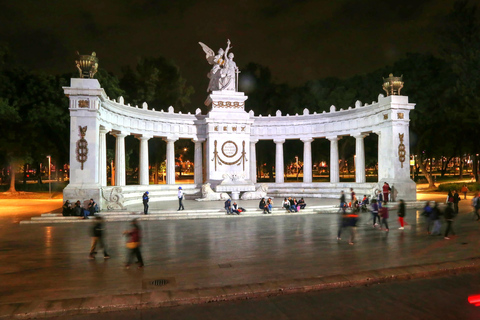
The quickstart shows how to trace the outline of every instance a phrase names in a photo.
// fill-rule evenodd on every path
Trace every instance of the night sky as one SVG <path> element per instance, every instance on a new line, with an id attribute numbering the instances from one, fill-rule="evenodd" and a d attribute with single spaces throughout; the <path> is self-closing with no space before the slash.
<path id="1" fill-rule="evenodd" d="M 298 85 L 310 80 L 333 76 L 341 78 L 372 71 L 380 67 L 391 64 L 409 52 L 436 52 L 437 46 L 434 29 L 442 17 L 453 8 L 453 0 L 431 1 L 354 0 L 314 1 L 303 0 L 295 1 L 282 0 L 260 1 L 251 0 L 233 1 L 150 0 L 130 1 L 59 1 L 19 0 L 15 1 L 1 1 L 0 19 L 0 42 L 7 43 L 19 62 L 31 68 L 54 73 L 76 72 L 74 62 L 77 50 L 86 55 L 95 50 L 100 60 L 100 66 L 120 76 L 121 67 L 125 65 L 135 65 L 138 57 L 156 57 L 160 55 L 174 60 L 189 83 L 194 86 L 196 92 L 192 99 L 193 104 L 202 104 L 205 99 L 208 82 L 206 75 L 210 68 L 197 41 L 202 41 L 216 51 L 221 47 L 225 48 L 227 37 L 231 40 L 237 64 L 240 68 L 250 62 L 255 62 L 270 68 L 275 81 Z"/>

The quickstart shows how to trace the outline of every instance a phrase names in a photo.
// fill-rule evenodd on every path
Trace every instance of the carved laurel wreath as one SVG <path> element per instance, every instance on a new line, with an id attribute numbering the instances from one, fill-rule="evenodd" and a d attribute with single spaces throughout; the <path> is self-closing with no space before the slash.
<path id="1" fill-rule="evenodd" d="M 401 163 L 401 168 L 403 168 L 403 164 L 405 161 L 405 154 L 406 154 L 405 150 L 405 146 L 403 142 L 404 136 L 404 134 L 399 134 L 400 143 L 398 149 L 399 160 Z"/>
<path id="2" fill-rule="evenodd" d="M 217 163 L 220 165 L 224 164 L 227 165 L 238 165 L 243 164 L 243 170 L 245 170 L 245 162 L 249 160 L 246 159 L 245 145 L 245 141 L 242 141 L 242 151 L 240 156 L 238 159 L 231 161 L 227 161 L 223 159 L 219 156 L 219 152 L 217 150 L 217 140 L 215 140 L 214 143 L 214 150 L 213 154 L 214 156 L 212 160 L 215 164 L 215 172 L 217 169 Z M 232 157 L 236 155 L 238 151 L 238 147 L 236 145 L 233 141 L 226 141 L 222 146 L 221 150 L 223 155 L 227 156 L 224 151 L 225 144 L 228 143 L 233 143 L 237 149 L 235 153 Z"/>
<path id="3" fill-rule="evenodd" d="M 88 143 L 85 138 L 86 133 L 87 129 L 87 126 L 83 127 L 79 125 L 79 131 L 81 138 L 77 141 L 76 146 L 76 157 L 77 161 L 81 163 L 81 169 L 82 171 L 84 167 L 84 163 L 87 161 L 88 157 Z"/>

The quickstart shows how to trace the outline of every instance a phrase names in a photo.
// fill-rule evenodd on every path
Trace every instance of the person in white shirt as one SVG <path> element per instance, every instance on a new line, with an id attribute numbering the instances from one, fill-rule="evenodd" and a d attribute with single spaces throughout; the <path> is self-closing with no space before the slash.
<path id="1" fill-rule="evenodd" d="M 180 187 L 179 186 L 178 191 L 179 207 L 177 211 L 184 210 L 183 202 L 184 194 L 182 190 L 182 187 Z"/>

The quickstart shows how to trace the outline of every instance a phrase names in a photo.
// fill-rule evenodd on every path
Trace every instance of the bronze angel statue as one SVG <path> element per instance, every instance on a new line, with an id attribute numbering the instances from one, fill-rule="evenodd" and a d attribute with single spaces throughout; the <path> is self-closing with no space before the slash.
<path id="1" fill-rule="evenodd" d="M 230 40 L 227 40 L 227 47 L 224 51 L 221 47 L 217 54 L 205 44 L 199 41 L 199 43 L 206 54 L 206 60 L 213 66 L 207 76 L 210 80 L 207 90 L 207 92 L 222 90 L 236 90 L 236 75 L 238 79 L 239 70 L 236 64 L 233 60 L 234 54 L 229 52 L 232 47 Z"/>

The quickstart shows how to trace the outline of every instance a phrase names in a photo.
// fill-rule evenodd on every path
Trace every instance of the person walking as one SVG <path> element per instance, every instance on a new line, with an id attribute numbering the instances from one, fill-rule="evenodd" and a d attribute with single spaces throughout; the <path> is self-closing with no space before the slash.
<path id="1" fill-rule="evenodd" d="M 131 229 L 124 231 L 124 235 L 126 235 L 127 239 L 126 246 L 128 250 L 128 258 L 125 267 L 128 269 L 133 262 L 135 256 L 136 256 L 138 265 L 139 264 L 138 268 L 144 268 L 144 263 L 140 249 L 141 241 L 141 231 L 136 218 L 131 221 Z"/>
<path id="2" fill-rule="evenodd" d="M 447 205 L 447 206 L 445 209 L 445 220 L 447 224 L 447 228 L 446 229 L 444 238 L 447 240 L 451 239 L 448 236 L 450 231 L 453 233 L 451 234 L 455 234 L 452 227 L 453 221 L 455 216 L 455 212 L 453 208 L 452 209 L 452 204 L 450 201 Z"/>
<path id="3" fill-rule="evenodd" d="M 434 207 L 432 208 L 431 219 L 433 222 L 433 226 L 431 235 L 441 235 L 440 230 L 441 232 L 441 222 L 440 218 L 442 214 L 438 205 L 438 203 L 435 203 Z"/>
<path id="4" fill-rule="evenodd" d="M 146 215 L 148 214 L 149 204 L 148 205 L 149 201 L 149 192 L 147 191 L 143 194 L 142 199 L 142 200 L 144 207 L 144 214 Z"/>
<path id="5" fill-rule="evenodd" d="M 344 191 L 342 189 L 340 199 L 340 208 L 343 210 L 345 210 L 346 204 L 346 200 Z"/>
<path id="6" fill-rule="evenodd" d="M 92 229 L 92 243 L 89 256 L 90 259 L 95 259 L 97 243 L 103 250 L 104 255 L 104 259 L 107 259 L 111 257 L 107 254 L 107 250 L 104 239 L 104 230 L 105 230 L 103 222 L 103 218 L 99 216 L 96 216 L 94 225 Z"/>
<path id="7" fill-rule="evenodd" d="M 430 229 L 433 220 L 432 219 L 432 208 L 429 201 L 427 201 L 426 204 L 423 209 L 422 216 L 424 216 L 426 220 L 426 224 L 427 234 L 431 235 Z"/>
<path id="8" fill-rule="evenodd" d="M 402 230 L 404 229 L 404 225 L 405 223 L 404 218 L 406 214 L 406 207 L 405 203 L 403 199 L 400 199 L 399 201 L 398 212 L 399 222 L 401 226 L 399 229 Z"/>
<path id="9" fill-rule="evenodd" d="M 464 195 L 464 200 L 466 200 L 467 194 L 469 190 L 466 184 L 464 184 L 461 190 L 461 191 Z"/>
<path id="10" fill-rule="evenodd" d="M 378 204 L 376 199 L 373 199 L 372 202 L 371 207 L 371 211 L 373 219 L 373 229 L 381 223 L 379 215 L 379 209 Z M 378 220 L 378 224 L 377 222 Z"/>
<path id="11" fill-rule="evenodd" d="M 476 194 L 472 200 L 472 204 L 474 212 L 477 218 L 476 221 L 480 220 L 480 193 Z"/>
<path id="12" fill-rule="evenodd" d="M 459 203 L 461 200 L 461 199 L 458 193 L 457 194 L 457 190 L 454 190 L 453 199 L 454 208 L 455 214 L 458 214 L 459 212 Z"/>
<path id="13" fill-rule="evenodd" d="M 385 226 L 385 231 L 389 232 L 388 222 L 389 214 L 387 206 L 386 208 L 387 203 L 388 202 L 384 201 L 382 206 L 379 210 L 379 215 L 380 215 L 382 219 L 380 227 L 381 230 L 383 226 L 384 224 Z"/>
<path id="14" fill-rule="evenodd" d="M 180 188 L 179 186 L 178 191 L 179 207 L 177 211 L 184 210 L 183 200 L 184 198 L 184 194 L 181 186 Z"/>

